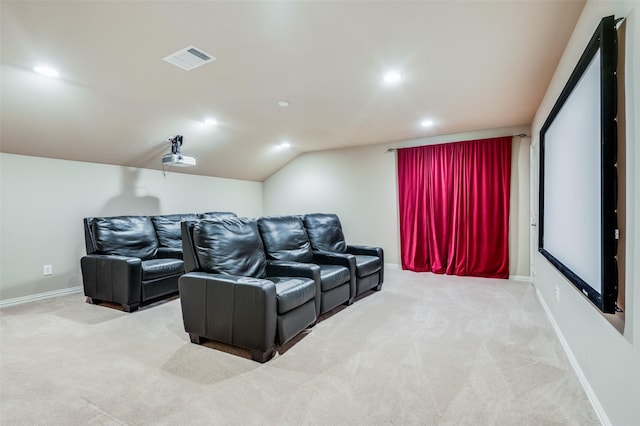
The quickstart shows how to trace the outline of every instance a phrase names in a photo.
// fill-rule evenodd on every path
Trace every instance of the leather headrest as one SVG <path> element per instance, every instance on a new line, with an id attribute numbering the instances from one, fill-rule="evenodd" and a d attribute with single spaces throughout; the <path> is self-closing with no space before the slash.
<path id="1" fill-rule="evenodd" d="M 318 250 L 341 253 L 346 253 L 346 244 L 340 221 L 337 215 L 333 214 L 324 214 L 317 213 L 304 215 L 304 223 L 309 239 L 314 250 Z"/>
<path id="2" fill-rule="evenodd" d="M 267 254 L 268 259 L 283 260 L 308 263 L 313 260 L 313 256 L 310 242 L 301 219 L 296 216 L 273 216 L 258 219 L 258 226 Z"/>
<path id="3" fill-rule="evenodd" d="M 201 269 L 207 272 L 258 278 L 264 278 L 266 274 L 266 259 L 263 244 L 254 219 L 231 217 L 227 218 L 208 220 L 202 220 L 194 224 L 193 237 L 196 254 Z"/>
<path id="4" fill-rule="evenodd" d="M 174 215 L 164 215 L 154 216 L 151 218 L 153 223 L 160 246 L 174 248 L 182 248 L 181 231 L 180 225 L 182 220 L 188 220 L 192 221 L 197 220 L 197 214 L 176 214 Z"/>
<path id="5" fill-rule="evenodd" d="M 116 217 L 99 217 L 93 219 L 92 224 L 96 247 L 99 253 L 106 254 L 135 257 L 145 260 L 150 259 L 155 257 L 159 245 L 153 225 L 150 218 L 146 216 L 118 216 Z"/>

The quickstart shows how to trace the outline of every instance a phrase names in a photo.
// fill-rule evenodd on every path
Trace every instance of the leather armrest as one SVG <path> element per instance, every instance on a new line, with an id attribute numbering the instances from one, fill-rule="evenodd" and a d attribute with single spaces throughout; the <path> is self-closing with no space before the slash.
<path id="1" fill-rule="evenodd" d="M 81 262 L 82 277 L 85 295 L 94 298 L 126 305 L 141 303 L 141 296 L 142 262 L 140 258 L 121 256 L 92 254 L 82 257 Z"/>
<path id="2" fill-rule="evenodd" d="M 355 259 L 353 255 L 348 253 L 338 253 L 323 251 L 313 251 L 313 262 L 319 264 L 328 264 L 344 266 L 351 269 L 352 267 L 355 268 Z"/>
<path id="3" fill-rule="evenodd" d="M 272 348 L 275 342 L 277 315 L 277 308 L 275 284 L 269 280 L 201 272 L 191 272 L 181 276 L 179 280 L 180 298 L 185 331 L 203 337 L 230 344 L 264 352 Z"/>
<path id="4" fill-rule="evenodd" d="M 378 247 L 359 245 L 347 245 L 347 252 L 354 255 L 365 255 L 374 256 L 382 258 L 383 256 L 383 252 L 382 248 Z"/>
<path id="5" fill-rule="evenodd" d="M 201 271 L 194 271 L 183 276 L 188 276 L 202 280 L 207 280 L 212 281 L 212 285 L 216 283 L 237 284 L 248 284 L 256 286 L 263 285 L 268 285 L 273 284 L 271 281 L 264 279 L 233 275 L 223 274 L 210 273 Z"/>
<path id="6" fill-rule="evenodd" d="M 183 252 L 181 248 L 161 247 L 159 247 L 157 253 L 156 257 L 159 258 L 174 258 L 183 259 Z"/>
<path id="7" fill-rule="evenodd" d="M 267 276 L 301 277 L 313 279 L 319 282 L 320 278 L 320 267 L 314 264 L 289 261 L 273 260 L 267 260 Z"/>

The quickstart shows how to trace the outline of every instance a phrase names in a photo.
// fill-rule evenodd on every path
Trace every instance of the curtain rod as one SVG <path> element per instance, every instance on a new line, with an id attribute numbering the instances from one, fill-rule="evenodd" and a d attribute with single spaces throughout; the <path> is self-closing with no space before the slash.
<path id="1" fill-rule="evenodd" d="M 512 135 L 502 136 L 503 137 L 509 137 L 507 136 L 514 137 L 526 137 L 529 135 L 522 133 L 516 135 Z M 403 148 L 389 148 L 388 147 L 387 152 L 393 152 Z M 499 137 L 501 136 L 496 136 Z M 417 145 L 420 146 L 422 145 Z M 409 148 L 411 147 L 406 147 Z M 492 138 L 494 138 L 493 136 Z"/>

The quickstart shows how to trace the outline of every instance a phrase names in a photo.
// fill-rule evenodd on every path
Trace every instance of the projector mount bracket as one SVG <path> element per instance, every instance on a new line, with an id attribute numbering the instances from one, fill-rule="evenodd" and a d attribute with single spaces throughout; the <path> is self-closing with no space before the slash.
<path id="1" fill-rule="evenodd" d="M 168 139 L 171 144 L 171 153 L 176 155 L 180 155 L 181 153 L 181 147 L 183 143 L 183 136 L 181 135 L 176 135 L 175 137 L 171 137 Z"/>

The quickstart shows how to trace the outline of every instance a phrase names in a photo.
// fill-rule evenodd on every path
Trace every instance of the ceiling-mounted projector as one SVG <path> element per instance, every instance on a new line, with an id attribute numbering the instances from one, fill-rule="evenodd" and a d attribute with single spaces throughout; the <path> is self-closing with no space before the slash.
<path id="1" fill-rule="evenodd" d="M 171 144 L 171 153 L 167 154 L 162 157 L 162 162 L 163 166 L 171 166 L 184 167 L 195 166 L 196 162 L 195 158 L 181 155 L 181 149 L 183 137 L 184 136 L 178 135 L 174 137 L 168 139 Z"/>

